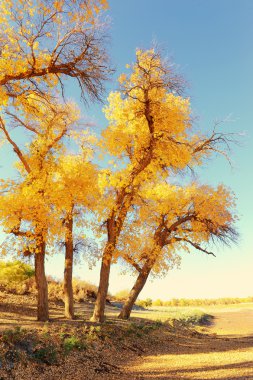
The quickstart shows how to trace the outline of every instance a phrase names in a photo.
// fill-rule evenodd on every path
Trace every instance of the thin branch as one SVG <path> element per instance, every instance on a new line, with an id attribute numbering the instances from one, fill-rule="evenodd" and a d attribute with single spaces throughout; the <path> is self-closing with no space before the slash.
<path id="1" fill-rule="evenodd" d="M 141 268 L 134 260 L 132 257 L 126 254 L 122 255 L 122 258 L 130 264 L 140 273 L 142 269 Z"/>
<path id="2" fill-rule="evenodd" d="M 18 116 L 14 114 L 9 111 L 6 111 L 5 113 L 10 116 L 16 121 L 19 123 L 25 128 L 33 132 L 33 133 L 41 135 L 42 134 L 33 127 L 27 124 L 21 120 Z"/>
<path id="3" fill-rule="evenodd" d="M 7 130 L 4 122 L 2 118 L 0 116 L 0 128 L 4 133 L 8 142 L 12 145 L 14 151 L 17 155 L 24 166 L 24 167 L 27 172 L 28 173 L 32 172 L 31 171 L 30 167 L 22 152 L 17 145 L 11 138 Z"/>
<path id="4" fill-rule="evenodd" d="M 167 243 L 168 244 L 172 243 L 174 241 L 172 240 L 180 241 L 184 241 L 188 243 L 194 247 L 194 248 L 203 252 L 209 255 L 211 255 L 215 257 L 217 256 L 212 252 L 208 251 L 200 246 L 199 244 L 195 243 L 190 240 L 186 238 L 182 238 L 174 237 L 173 238 L 168 240 Z"/>

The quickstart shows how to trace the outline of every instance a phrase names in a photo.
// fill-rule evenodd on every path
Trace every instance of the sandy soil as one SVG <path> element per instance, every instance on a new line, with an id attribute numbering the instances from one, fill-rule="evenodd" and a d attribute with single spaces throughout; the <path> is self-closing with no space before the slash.
<path id="1" fill-rule="evenodd" d="M 236 380 L 253 379 L 253 308 L 240 307 L 234 308 L 221 308 L 211 312 L 215 317 L 213 325 L 207 328 L 202 328 L 201 333 L 187 329 L 181 328 L 170 329 L 162 328 L 151 333 L 141 347 L 136 337 L 136 344 L 132 343 L 128 346 L 114 344 L 113 337 L 103 344 L 103 349 L 100 345 L 93 353 L 77 353 L 67 359 L 62 367 L 50 366 L 39 375 L 31 370 L 22 368 L 22 372 L 16 377 L 0 377 L 0 379 L 13 379 L 18 380 L 23 379 L 58 380 L 97 380 L 101 379 L 112 380 L 180 380 L 196 379 L 203 380 Z M 45 324 L 36 322 L 35 299 L 16 296 L 5 298 L 6 296 L 3 292 L 0 296 L 0 331 L 17 326 L 21 326 L 27 329 L 45 329 Z M 62 317 L 63 307 L 52 303 L 50 307 L 51 315 L 51 326 L 56 329 L 67 324 L 79 326 L 91 316 L 93 304 L 78 304 L 77 309 L 77 320 L 68 322 Z M 107 311 L 115 321 L 114 315 L 118 312 L 115 308 L 108 306 Z M 88 367 L 94 365 L 94 368 L 89 371 Z M 147 311 L 144 318 L 147 318 Z"/>
<path id="2" fill-rule="evenodd" d="M 195 337 L 183 336 L 179 334 L 176 340 L 162 339 L 157 351 L 144 356 L 125 368 L 129 373 L 129 378 L 148 380 L 154 379 L 165 380 L 193 379 L 206 380 L 236 380 L 253 379 L 253 310 L 238 306 L 238 308 L 229 309 L 223 308 L 213 313 L 215 318 L 211 327 L 202 329 L 205 335 L 202 334 Z"/>
<path id="3" fill-rule="evenodd" d="M 233 336 L 242 336 L 242 335 L 246 336 L 253 335 L 253 309 L 248 308 L 242 308 L 238 307 L 238 308 L 226 311 L 216 311 L 212 313 L 215 317 L 214 324 L 209 330 L 211 332 L 216 333 L 219 335 L 226 335 L 230 337 Z"/>

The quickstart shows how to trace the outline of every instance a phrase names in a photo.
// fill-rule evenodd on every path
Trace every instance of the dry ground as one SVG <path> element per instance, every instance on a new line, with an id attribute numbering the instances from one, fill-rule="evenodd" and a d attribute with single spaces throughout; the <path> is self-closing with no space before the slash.
<path id="1" fill-rule="evenodd" d="M 236 380 L 253 379 L 253 304 L 243 305 L 238 305 L 218 307 L 212 307 L 202 308 L 207 312 L 215 316 L 214 322 L 210 327 L 201 329 L 202 334 L 191 337 L 186 334 L 185 338 L 180 333 L 177 340 L 173 340 L 170 344 L 168 339 L 161 343 L 159 349 L 155 352 L 140 359 L 128 366 L 128 370 L 133 377 L 139 374 L 143 380 L 159 379 L 178 380 L 198 379 L 203 380 L 210 379 Z"/>
<path id="2" fill-rule="evenodd" d="M 236 380 L 253 379 L 253 304 L 229 307 L 207 308 L 209 313 L 215 316 L 213 326 L 202 328 L 197 331 L 179 326 L 164 326 L 147 334 L 143 337 L 131 336 L 130 340 L 122 341 L 117 335 L 117 331 L 124 323 L 116 321 L 115 316 L 118 311 L 111 307 L 107 307 L 107 312 L 112 323 L 110 332 L 103 341 L 94 342 L 91 349 L 84 352 L 72 352 L 60 365 L 42 366 L 37 365 L 25 367 L 21 365 L 5 374 L 1 373 L 1 360 L 0 364 L 0 379 L 10 379 L 20 380 L 24 379 L 57 380 L 71 379 L 76 380 L 106 379 L 131 380 L 180 380 L 196 379 L 203 380 Z M 22 326 L 31 331 L 35 329 L 46 330 L 52 334 L 64 327 L 78 328 L 85 325 L 90 325 L 88 319 L 92 312 L 92 304 L 81 304 L 77 306 L 77 320 L 68 322 L 62 316 L 63 307 L 59 305 L 51 304 L 51 322 L 47 324 L 35 322 L 35 299 L 30 297 L 16 296 L 7 297 L 4 293 L 0 294 L 0 334 L 9 327 Z M 134 317 L 149 319 L 166 319 L 166 311 L 161 312 L 152 310 L 147 312 L 135 312 Z M 162 314 L 164 318 L 160 318 Z"/>

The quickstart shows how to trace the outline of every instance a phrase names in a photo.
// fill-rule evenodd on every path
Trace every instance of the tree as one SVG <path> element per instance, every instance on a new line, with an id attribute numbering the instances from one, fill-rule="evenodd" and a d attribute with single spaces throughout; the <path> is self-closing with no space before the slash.
<path id="1" fill-rule="evenodd" d="M 0 129 L 5 139 L 13 149 L 19 160 L 18 168 L 20 175 L 18 182 L 7 180 L 2 182 L 3 191 L 0 203 L 1 220 L 6 232 L 19 237 L 18 243 L 22 245 L 22 250 L 27 254 L 34 254 L 35 260 L 35 275 L 38 292 L 38 320 L 44 321 L 49 319 L 47 285 L 44 264 L 47 242 L 50 246 L 50 239 L 54 239 L 59 226 L 52 209 L 52 195 L 54 190 L 52 178 L 54 175 L 55 159 L 62 147 L 62 138 L 66 136 L 76 123 L 79 118 L 75 108 L 68 104 L 62 105 L 39 101 L 39 107 L 37 97 L 33 95 L 29 97 L 23 117 L 10 113 L 9 116 L 17 126 L 22 127 L 26 131 L 31 131 L 34 137 L 28 147 L 22 149 L 14 140 L 7 129 L 4 119 L 0 118 Z"/>
<path id="2" fill-rule="evenodd" d="M 172 68 L 154 48 L 148 51 L 136 50 L 136 62 L 132 65 L 130 75 L 121 75 L 119 79 L 120 85 L 120 91 L 111 93 L 108 98 L 109 103 L 105 110 L 105 114 L 110 124 L 103 133 L 101 144 L 111 155 L 117 158 L 118 170 L 106 170 L 102 173 L 100 182 L 105 194 L 106 204 L 100 217 L 105 219 L 104 225 L 107 232 L 107 241 L 103 252 L 98 293 L 92 321 L 103 321 L 105 304 L 109 282 L 110 268 L 121 231 L 128 213 L 135 200 L 135 194 L 142 183 L 153 181 L 183 169 L 194 161 L 200 162 L 202 157 L 210 154 L 220 142 L 220 138 L 216 133 L 208 138 L 201 136 L 193 136 L 190 130 L 191 122 L 189 100 L 178 95 L 182 90 L 182 80 L 173 72 Z"/>
<path id="3" fill-rule="evenodd" d="M 54 203 L 62 220 L 63 229 L 59 230 L 58 235 L 61 235 L 62 230 L 64 235 L 65 257 L 64 280 L 65 315 L 68 318 L 74 318 L 73 289 L 72 284 L 73 264 L 75 245 L 74 227 L 83 228 L 86 222 L 85 218 L 86 214 L 92 210 L 97 202 L 98 197 L 97 174 L 96 167 L 88 161 L 88 150 L 86 147 L 82 154 L 68 155 L 64 155 L 59 158 L 58 166 L 56 170 L 55 191 L 55 198 Z"/>
<path id="4" fill-rule="evenodd" d="M 145 198 L 141 203 L 136 216 L 136 222 L 130 224 L 126 233 L 120 247 L 124 252 L 124 259 L 138 271 L 138 277 L 120 313 L 118 318 L 128 319 L 135 301 L 143 288 L 151 272 L 156 273 L 166 273 L 170 266 L 174 255 L 181 250 L 188 250 L 189 246 L 207 254 L 215 255 L 204 246 L 209 243 L 217 240 L 227 244 L 236 241 L 237 234 L 234 228 L 234 224 L 236 217 L 234 213 L 235 198 L 222 184 L 216 189 L 206 186 L 199 186 L 195 184 L 186 187 L 172 186 L 165 183 L 161 183 L 143 192 Z M 135 235 L 133 239 L 129 239 L 129 230 Z M 132 248 L 132 241 L 135 242 Z"/>
<path id="5" fill-rule="evenodd" d="M 62 134 L 53 136 L 44 132 L 38 134 L 31 115 L 35 117 L 36 123 L 41 115 L 40 108 L 47 108 L 52 117 L 51 101 L 56 95 L 55 91 L 61 89 L 64 97 L 64 78 L 73 78 L 77 80 L 84 100 L 90 99 L 101 100 L 104 82 L 108 78 L 111 71 L 105 49 L 105 39 L 102 33 L 102 27 L 98 17 L 101 11 L 107 7 L 107 0 L 63 0 L 55 1 L 49 4 L 47 0 L 9 0 L 0 4 L 0 22 L 1 26 L 0 41 L 1 54 L 0 59 L 0 106 L 3 110 L 3 114 L 0 120 L 0 126 L 5 138 L 12 146 L 14 151 L 18 156 L 28 177 L 26 183 L 35 178 L 39 182 L 37 175 L 44 159 L 65 134 L 65 129 L 62 130 Z M 29 236 L 32 240 L 36 240 L 36 250 L 40 251 L 42 255 L 35 255 L 36 276 L 39 295 L 39 307 L 38 318 L 44 320 L 48 319 L 47 300 L 47 289 L 44 271 L 45 237 L 47 232 L 38 227 L 40 223 L 36 223 L 33 237 Z M 33 132 L 38 136 L 33 145 L 33 154 L 28 158 L 22 151 L 20 144 L 16 143 L 11 136 L 8 122 L 8 118 L 25 127 L 25 131 Z M 22 223 L 19 219 L 17 226 L 13 227 L 12 232 L 20 236 L 26 236 L 18 227 Z M 44 145 L 45 152 L 37 144 L 41 144 L 43 139 L 48 142 L 51 138 L 51 143 Z M 36 175 L 31 167 L 31 160 L 37 161 Z M 44 196 L 44 183 L 38 191 L 39 196 Z M 50 121 L 57 124 L 59 113 Z M 41 184 L 46 181 L 47 175 L 40 177 Z M 49 129 L 55 134 L 55 130 L 48 125 Z M 20 116 L 25 115 L 25 122 Z M 31 112 L 33 106 L 36 112 Z M 22 211 L 22 217 L 26 214 Z M 20 194 L 24 191 L 19 189 Z"/>
<path id="6" fill-rule="evenodd" d="M 34 173 L 34 169 L 20 147 L 11 136 L 7 122 L 9 117 L 25 127 L 26 131 L 37 133 L 31 117 L 28 121 L 27 116 L 31 110 L 31 101 L 40 115 L 39 109 L 42 103 L 44 108 L 46 102 L 51 116 L 50 104 L 56 90 L 61 89 L 64 96 L 64 78 L 75 78 L 79 83 L 83 99 L 87 100 L 89 98 L 100 100 L 103 92 L 103 83 L 108 77 L 111 71 L 105 49 L 105 40 L 102 34 L 101 24 L 98 20 L 99 13 L 108 6 L 106 0 L 63 0 L 55 1 L 49 4 L 47 0 L 10 0 L 0 3 L 0 22 L 1 26 L 0 41 L 1 54 L 0 59 L 0 106 L 5 113 L 0 120 L 0 126 L 5 138 L 12 146 L 14 151 L 18 156 L 29 178 L 27 184 Z M 44 306 L 39 307 L 38 319 L 48 319 L 47 302 L 46 296 L 47 290 L 45 277 L 43 273 L 45 248 L 44 231 L 39 231 L 37 223 L 35 232 L 37 250 L 41 251 L 42 255 L 35 255 L 35 265 L 41 275 L 36 275 L 40 298 Z M 65 134 L 64 129 L 62 134 L 55 137 L 43 134 L 44 140 L 51 140 L 51 144 L 44 146 L 47 151 L 42 153 L 36 146 L 39 140 L 35 141 L 33 154 L 37 148 L 40 153 L 33 156 L 38 165 L 36 170 L 40 169 L 41 163 L 48 153 L 62 138 Z M 15 225 L 11 232 L 19 235 L 24 234 Z M 26 114 L 25 122 L 20 117 L 19 112 L 20 108 Z M 39 189 L 38 194 L 43 194 L 44 190 Z M 51 121 L 57 123 L 57 117 Z M 41 277 L 41 285 L 39 285 L 39 277 Z M 22 223 L 19 219 L 17 226 Z M 40 294 L 42 287 L 44 291 Z M 37 122 L 37 117 L 34 113 Z"/>

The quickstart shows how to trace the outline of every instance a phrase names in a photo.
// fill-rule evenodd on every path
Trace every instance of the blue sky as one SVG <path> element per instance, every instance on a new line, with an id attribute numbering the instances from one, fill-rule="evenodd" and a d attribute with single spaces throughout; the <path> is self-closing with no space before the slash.
<path id="1" fill-rule="evenodd" d="M 162 47 L 166 55 L 174 61 L 189 84 L 187 92 L 191 99 L 193 114 L 196 118 L 195 129 L 211 130 L 216 120 L 228 120 L 219 127 L 225 132 L 244 133 L 244 136 L 239 136 L 240 146 L 233 145 L 231 155 L 233 168 L 222 158 L 214 159 L 199 171 L 200 180 L 214 185 L 223 182 L 236 193 L 238 200 L 238 213 L 240 217 L 238 228 L 241 236 L 238 246 L 227 248 L 221 247 L 216 249 L 217 257 L 206 256 L 196 251 L 183 255 L 181 270 L 174 270 L 162 280 L 149 281 L 142 293 L 141 298 L 147 297 L 168 299 L 174 297 L 201 297 L 244 296 L 253 295 L 252 273 L 253 263 L 253 230 L 252 226 L 253 206 L 252 198 L 253 188 L 252 170 L 253 154 L 252 132 L 253 128 L 253 98 L 252 94 L 253 84 L 253 51 L 252 47 L 253 29 L 253 1 L 249 0 L 155 0 L 109 0 L 109 9 L 107 13 L 111 25 L 107 33 L 112 36 L 109 48 L 113 65 L 117 68 L 113 80 L 108 86 L 108 91 L 117 87 L 116 80 L 118 74 L 125 70 L 125 64 L 133 61 L 136 47 L 149 48 L 154 40 Z M 119 275 L 119 269 L 114 265 L 110 282 L 111 292 L 131 287 L 135 277 Z M 106 121 L 103 117 L 100 106 L 91 106 L 82 111 L 94 120 L 98 131 L 106 126 Z M 63 273 L 63 256 L 48 258 L 47 273 L 59 276 Z M 99 267 L 91 272 L 86 266 L 77 266 L 74 274 L 98 284 Z M 79 90 L 70 84 L 67 94 L 79 101 Z"/>

